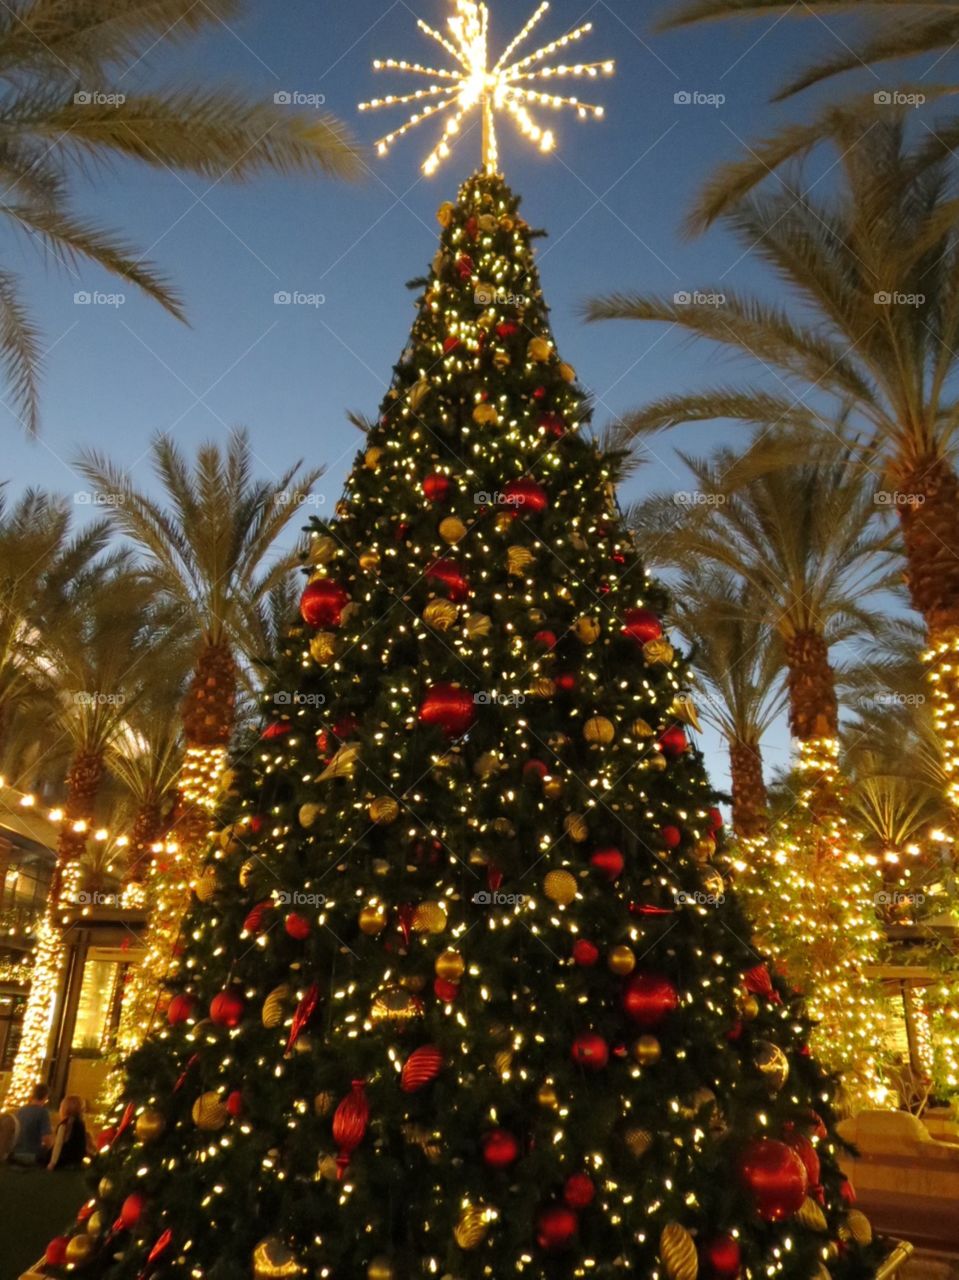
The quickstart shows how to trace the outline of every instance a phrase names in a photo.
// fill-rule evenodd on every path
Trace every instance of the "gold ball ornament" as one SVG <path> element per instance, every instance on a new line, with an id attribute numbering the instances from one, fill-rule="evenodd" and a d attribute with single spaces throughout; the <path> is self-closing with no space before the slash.
<path id="1" fill-rule="evenodd" d="M 137 1139 L 145 1143 L 152 1142 L 161 1136 L 166 1126 L 165 1116 L 157 1109 L 147 1107 L 136 1118 L 134 1128 Z"/>
<path id="2" fill-rule="evenodd" d="M 104 1224 L 103 1217 L 100 1211 L 96 1211 L 87 1219 L 86 1226 L 86 1230 L 88 1235 L 95 1238 L 99 1236 L 102 1232 Z"/>
<path id="3" fill-rule="evenodd" d="M 624 1135 L 624 1140 L 627 1148 L 634 1157 L 641 1158 L 648 1152 L 653 1142 L 653 1135 L 648 1131 L 641 1128 L 629 1128 Z"/>
<path id="4" fill-rule="evenodd" d="M 435 971 L 438 977 L 451 981 L 458 981 L 461 977 L 465 970 L 465 962 L 463 956 L 457 951 L 450 949 L 443 952 L 435 961 Z"/>
<path id="5" fill-rule="evenodd" d="M 367 936 L 374 936 L 385 930 L 388 920 L 388 912 L 383 904 L 368 904 L 361 909 L 358 920 L 360 930 Z"/>
<path id="6" fill-rule="evenodd" d="M 753 1060 L 771 1093 L 776 1094 L 784 1087 L 789 1074 L 789 1064 L 786 1055 L 778 1045 L 766 1040 L 760 1040 L 756 1043 Z"/>
<path id="7" fill-rule="evenodd" d="M 751 993 L 747 993 L 741 997 L 737 1003 L 738 1010 L 741 1016 L 744 1021 L 750 1021 L 754 1020 L 758 1017 L 760 1010 L 760 1005 L 756 996 Z"/>
<path id="8" fill-rule="evenodd" d="M 99 1180 L 97 1188 L 97 1194 L 99 1199 L 103 1200 L 108 1199 L 112 1196 L 115 1189 L 115 1184 L 111 1178 L 105 1176 Z"/>
<path id="9" fill-rule="evenodd" d="M 852 1237 L 858 1244 L 865 1246 L 871 1243 L 873 1238 L 873 1232 L 871 1224 L 865 1214 L 856 1209 L 851 1209 L 846 1218 L 846 1225 Z"/>
<path id="10" fill-rule="evenodd" d="M 660 752 L 656 752 L 646 757 L 646 762 L 649 768 L 655 771 L 662 772 L 668 768 L 668 762 L 665 756 Z"/>
<path id="11" fill-rule="evenodd" d="M 808 1229 L 820 1232 L 826 1232 L 828 1228 L 827 1220 L 819 1204 L 811 1198 L 807 1197 L 796 1213 L 796 1218 L 802 1225 Z"/>
<path id="12" fill-rule="evenodd" d="M 454 1240 L 461 1249 L 471 1250 L 479 1246 L 486 1237 L 488 1230 L 486 1211 L 482 1206 L 469 1205 L 462 1211 L 454 1231 Z"/>
<path id="13" fill-rule="evenodd" d="M 367 1276 L 368 1280 L 394 1280 L 395 1274 L 395 1270 L 390 1259 L 383 1255 L 372 1258 L 367 1268 Z"/>
<path id="14" fill-rule="evenodd" d="M 305 1270 L 297 1261 L 292 1251 L 281 1240 L 274 1236 L 268 1236 L 254 1247 L 252 1258 L 252 1273 L 255 1280 L 284 1280 L 305 1275 Z"/>
<path id="15" fill-rule="evenodd" d="M 620 976 L 625 976 L 632 972 L 636 964 L 636 957 L 631 948 L 625 945 L 620 945 L 612 948 L 607 956 L 607 965 L 611 972 Z"/>
<path id="16" fill-rule="evenodd" d="M 553 697 L 556 691 L 556 686 L 554 681 L 548 677 L 538 677 L 532 682 L 527 695 L 540 700 L 547 700 Z"/>
<path id="17" fill-rule="evenodd" d="M 594 716 L 584 723 L 583 735 L 586 741 L 592 744 L 607 745 L 613 742 L 615 735 L 615 726 L 608 718 L 601 716 Z"/>
<path id="18" fill-rule="evenodd" d="M 80 1234 L 72 1237 L 68 1242 L 65 1255 L 67 1263 L 74 1266 L 84 1266 L 91 1261 L 96 1250 L 96 1242 L 88 1235 Z"/>
<path id="19" fill-rule="evenodd" d="M 366 468 L 374 471 L 378 469 L 381 460 L 384 453 L 384 448 L 377 446 L 372 446 L 366 450 L 364 457 L 364 465 Z"/>
<path id="20" fill-rule="evenodd" d="M 199 1129 L 206 1131 L 217 1131 L 223 1128 L 227 1122 L 229 1114 L 218 1093 L 211 1091 L 203 1094 L 194 1102 L 192 1109 L 192 1119 Z"/>
<path id="21" fill-rule="evenodd" d="M 585 819 L 581 814 L 571 813 L 564 818 L 564 832 L 575 843 L 584 843 L 588 838 L 588 827 Z"/>
<path id="22" fill-rule="evenodd" d="M 669 1223 L 663 1229 L 660 1236 L 659 1249 L 661 1259 L 669 1280 L 697 1280 L 699 1268 L 697 1248 L 689 1232 L 678 1223 Z"/>
<path id="23" fill-rule="evenodd" d="M 650 665 L 670 665 L 674 657 L 674 650 L 669 641 L 663 638 L 658 638 L 646 642 L 643 646 L 643 655 L 646 662 Z"/>
<path id="24" fill-rule="evenodd" d="M 337 649 L 337 636 L 330 632 L 318 632 L 310 639 L 310 654 L 314 661 L 323 666 L 329 665 L 335 660 Z"/>
<path id="25" fill-rule="evenodd" d="M 516 545 L 508 548 L 507 555 L 507 571 L 510 576 L 525 576 L 526 572 L 535 560 L 535 556 L 527 547 Z"/>
<path id="26" fill-rule="evenodd" d="M 495 215 L 487 213 L 479 215 L 477 222 L 479 229 L 486 234 L 490 234 L 495 232 L 498 224 Z"/>
<path id="27" fill-rule="evenodd" d="M 413 930 L 420 933 L 439 934 L 445 930 L 447 923 L 447 913 L 445 908 L 440 902 L 429 901 L 419 904 L 414 911 L 412 921 Z"/>
<path id="28" fill-rule="evenodd" d="M 549 361 L 552 355 L 552 345 L 547 339 L 540 337 L 535 337 L 530 340 L 527 349 L 527 354 L 529 359 L 535 363 L 544 363 Z"/>
<path id="29" fill-rule="evenodd" d="M 280 984 L 269 993 L 265 999 L 261 1011 L 261 1020 L 264 1027 L 269 1028 L 275 1028 L 283 1022 L 285 1014 L 285 1003 L 289 999 L 290 991 L 288 984 Z"/>
<path id="30" fill-rule="evenodd" d="M 559 1097 L 553 1084 L 548 1082 L 541 1085 L 537 1092 L 536 1100 L 539 1105 L 547 1109 L 556 1110 L 559 1108 Z"/>
<path id="31" fill-rule="evenodd" d="M 486 615 L 479 613 L 473 613 L 467 617 L 465 625 L 466 636 L 470 639 L 486 638 L 492 630 L 492 620 Z"/>
<path id="32" fill-rule="evenodd" d="M 371 1016 L 374 1022 L 385 1021 L 396 1023 L 408 1022 L 422 1014 L 422 1003 L 413 993 L 397 985 L 389 984 L 376 993 L 371 1005 Z"/>
<path id="33" fill-rule="evenodd" d="M 313 803 L 308 803 L 301 806 L 298 812 L 298 820 L 301 826 L 305 828 L 309 828 L 313 826 L 321 815 L 323 811 L 323 806 Z"/>
<path id="34" fill-rule="evenodd" d="M 400 814 L 400 804 L 391 796 L 382 796 L 374 799 L 369 805 L 368 812 L 372 821 L 380 825 L 388 825 L 396 821 Z"/>
<path id="35" fill-rule="evenodd" d="M 558 905 L 566 906 L 573 902 L 577 895 L 577 883 L 575 877 L 567 870 L 555 870 L 548 873 L 543 884 L 544 893 L 549 899 Z"/>
<path id="36" fill-rule="evenodd" d="M 454 516 L 445 517 L 440 523 L 439 528 L 440 537 L 448 544 L 454 545 L 462 540 L 466 536 L 467 527 L 462 520 Z"/>
<path id="37" fill-rule="evenodd" d="M 584 644 L 591 645 L 597 641 L 601 633 L 601 626 L 597 620 L 589 616 L 583 616 L 576 621 L 573 629 L 578 639 Z"/>
<path id="38" fill-rule="evenodd" d="M 557 367 L 557 371 L 562 380 L 570 384 L 576 381 L 577 375 L 575 368 L 567 363 L 561 361 Z"/>
<path id="39" fill-rule="evenodd" d="M 308 551 L 310 561 L 314 564 L 325 565 L 334 559 L 339 550 L 339 545 L 335 539 L 328 535 L 320 535 L 311 540 Z"/>
<path id="40" fill-rule="evenodd" d="M 201 903 L 209 903 L 215 895 L 217 884 L 215 869 L 211 867 L 205 871 L 192 884 L 193 893 Z"/>
<path id="41" fill-rule="evenodd" d="M 424 621 L 435 630 L 443 632 L 448 631 L 456 622 L 458 615 L 458 607 L 448 600 L 437 599 L 430 602 L 426 607 L 423 614 Z"/>
<path id="42" fill-rule="evenodd" d="M 449 228 L 452 224 L 455 214 L 455 205 L 450 202 L 445 202 L 439 206 L 436 215 L 437 220 L 444 229 Z"/>
<path id="43" fill-rule="evenodd" d="M 495 407 L 487 402 L 480 402 L 474 408 L 472 414 L 473 421 L 478 425 L 483 426 L 496 426 L 499 422 L 499 415 Z"/>
<path id="44" fill-rule="evenodd" d="M 632 1050 L 634 1059 L 643 1066 L 651 1066 L 656 1064 L 660 1061 L 662 1054 L 661 1044 L 655 1036 L 647 1034 L 641 1036 L 633 1043 Z"/>
<path id="45" fill-rule="evenodd" d="M 378 552 L 371 549 L 361 553 L 358 558 L 358 563 L 363 572 L 377 573 L 381 566 L 381 558 Z"/>

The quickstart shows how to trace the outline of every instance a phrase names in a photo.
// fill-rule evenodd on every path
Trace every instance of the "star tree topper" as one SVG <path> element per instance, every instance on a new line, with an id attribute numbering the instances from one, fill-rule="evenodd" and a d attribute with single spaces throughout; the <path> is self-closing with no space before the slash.
<path id="1" fill-rule="evenodd" d="M 602 119 L 605 109 L 572 96 L 558 95 L 532 86 L 558 79 L 594 78 L 614 71 L 614 62 L 547 65 L 547 59 L 591 33 L 592 23 L 585 24 L 516 61 L 508 61 L 549 10 L 548 0 L 542 2 L 492 66 L 490 60 L 488 32 L 489 14 L 486 4 L 468 0 L 452 0 L 454 12 L 447 22 L 448 38 L 418 18 L 417 26 L 440 45 L 453 60 L 456 68 L 435 68 L 392 58 L 374 61 L 374 69 L 397 71 L 433 80 L 426 88 L 360 103 L 360 111 L 417 104 L 408 121 L 376 142 L 378 154 L 386 155 L 395 141 L 431 118 L 450 111 L 439 142 L 423 163 L 423 172 L 431 176 L 449 155 L 465 119 L 475 110 L 481 115 L 483 166 L 488 173 L 495 173 L 498 165 L 496 113 L 509 114 L 522 133 L 544 152 L 552 150 L 556 142 L 551 130 L 541 128 L 530 114 L 529 106 L 574 110 L 581 119 Z"/>

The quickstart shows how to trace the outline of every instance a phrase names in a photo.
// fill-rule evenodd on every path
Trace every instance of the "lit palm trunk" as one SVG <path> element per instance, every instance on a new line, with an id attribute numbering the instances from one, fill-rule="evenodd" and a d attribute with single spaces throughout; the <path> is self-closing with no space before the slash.
<path id="1" fill-rule="evenodd" d="M 761 750 L 758 742 L 748 742 L 741 740 L 730 740 L 729 750 L 732 785 L 733 828 L 737 836 L 744 840 L 761 839 L 768 832 L 768 797 L 764 778 Z"/>

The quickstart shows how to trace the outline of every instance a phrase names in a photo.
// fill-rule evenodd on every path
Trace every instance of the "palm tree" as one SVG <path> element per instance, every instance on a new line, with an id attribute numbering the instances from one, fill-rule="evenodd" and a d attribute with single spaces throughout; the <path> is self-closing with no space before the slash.
<path id="1" fill-rule="evenodd" d="M 741 244 L 768 264 L 788 290 L 784 304 L 771 305 L 754 296 L 727 293 L 719 306 L 707 287 L 692 304 L 656 296 L 615 294 L 589 303 L 590 319 L 632 319 L 668 323 L 750 359 L 763 374 L 773 370 L 780 387 L 771 389 L 765 379 L 666 396 L 628 416 L 623 433 L 632 437 L 689 422 L 726 419 L 762 427 L 789 427 L 811 439 L 843 434 L 850 425 L 866 440 L 863 460 L 878 480 L 877 500 L 898 516 L 912 604 L 924 621 L 939 730 L 944 742 L 956 738 L 959 691 L 959 488 L 954 461 L 959 409 L 951 389 L 959 348 L 959 242 L 948 184 L 951 171 L 945 159 L 917 169 L 899 120 L 845 116 L 845 133 L 836 138 L 842 182 L 836 198 L 819 200 L 799 186 L 756 195 L 733 206 L 722 219 Z"/>
<path id="2" fill-rule="evenodd" d="M 789 720 L 818 807 L 834 807 L 833 777 L 839 732 L 839 710 L 831 648 L 846 638 L 876 631 L 877 619 L 862 602 L 885 585 L 890 536 L 876 526 L 876 510 L 848 446 L 826 439 L 802 463 L 782 464 L 796 449 L 791 439 L 759 436 L 742 456 L 723 447 L 704 460 L 680 454 L 692 473 L 702 500 L 690 506 L 684 520 L 670 528 L 669 538 L 658 537 L 675 506 L 675 495 L 654 496 L 639 508 L 634 524 L 652 559 L 685 572 L 706 572 L 715 565 L 743 585 L 755 623 L 774 631 L 785 667 Z"/>
<path id="3" fill-rule="evenodd" d="M 693 562 L 686 567 L 674 586 L 672 610 L 678 631 L 692 644 L 692 663 L 709 687 L 703 713 L 722 733 L 729 752 L 732 787 L 733 830 L 742 838 L 749 839 L 763 836 L 768 826 L 768 801 L 763 769 L 761 740 L 784 706 L 782 647 L 777 632 L 767 624 L 759 592 L 724 567 Z"/>
<path id="4" fill-rule="evenodd" d="M 99 162 L 128 157 L 155 168 L 185 171 L 212 180 L 243 180 L 259 172 L 319 171 L 336 177 L 357 177 L 362 164 L 341 124 L 328 115 L 310 119 L 281 105 L 257 103 L 235 90 L 192 84 L 160 91 L 128 92 L 125 75 L 165 39 L 181 42 L 194 38 L 202 29 L 235 17 L 243 8 L 240 0 L 16 0 L 0 9 L 0 68 L 5 86 L 0 108 L 3 135 L 0 157 L 4 196 L 0 209 L 13 226 L 71 268 L 76 258 L 88 259 L 153 297 L 172 314 L 183 319 L 182 302 L 164 275 L 121 236 L 71 209 L 73 181 Z M 29 433 L 37 431 L 40 336 L 24 305 L 17 275 L 0 269 L 0 366 L 24 425 Z"/>

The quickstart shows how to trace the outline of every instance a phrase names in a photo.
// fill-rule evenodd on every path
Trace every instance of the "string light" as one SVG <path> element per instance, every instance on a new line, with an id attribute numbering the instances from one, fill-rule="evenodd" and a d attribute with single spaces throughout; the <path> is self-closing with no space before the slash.
<path id="1" fill-rule="evenodd" d="M 508 60 L 545 17 L 550 5 L 542 2 L 492 66 L 490 62 L 488 6 L 471 0 L 454 0 L 455 13 L 447 21 L 449 38 L 418 19 L 418 29 L 436 42 L 453 59 L 457 69 L 436 68 L 393 58 L 373 61 L 374 68 L 432 79 L 430 86 L 399 95 L 392 94 L 359 104 L 361 111 L 416 105 L 407 122 L 378 140 L 377 152 L 384 157 L 396 141 L 429 120 L 447 115 L 441 139 L 422 165 L 423 172 L 430 177 L 448 157 L 468 117 L 476 110 L 481 114 L 483 164 L 487 173 L 496 173 L 498 165 L 497 114 L 507 114 L 523 136 L 545 153 L 556 146 L 553 132 L 542 127 L 530 113 L 529 106 L 544 107 L 554 111 L 571 110 L 581 119 L 602 119 L 605 109 L 574 96 L 536 90 L 529 85 L 554 79 L 591 79 L 614 73 L 615 62 L 542 65 L 550 58 L 591 33 L 592 23 L 586 23 L 513 63 Z"/>

